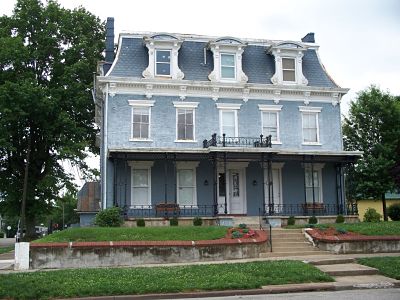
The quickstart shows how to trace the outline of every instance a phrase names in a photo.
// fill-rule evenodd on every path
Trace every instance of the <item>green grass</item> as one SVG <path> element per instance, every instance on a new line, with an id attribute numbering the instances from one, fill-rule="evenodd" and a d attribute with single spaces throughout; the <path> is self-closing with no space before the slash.
<path id="1" fill-rule="evenodd" d="M 331 226 L 337 228 L 342 228 L 348 231 L 355 232 L 365 235 L 400 235 L 400 221 L 393 221 L 389 222 L 382 222 L 374 223 L 368 222 L 352 223 L 330 224 L 319 224 L 315 226 L 316 228 L 327 227 Z M 306 225 L 293 225 L 284 227 L 288 229 L 299 228 L 309 227 Z"/>
<path id="2" fill-rule="evenodd" d="M 197 226 L 180 226 L 176 227 L 135 227 L 131 228 L 123 227 L 114 228 L 100 227 L 72 228 L 49 235 L 33 242 L 53 242 L 88 241 L 155 241 L 178 240 L 184 241 L 201 240 L 212 240 L 224 237 L 227 232 L 227 228 L 220 226 L 199 227 Z"/>
<path id="3" fill-rule="evenodd" d="M 0 275 L 0 298 L 27 299 L 39 299 L 98 296 L 182 292 L 205 290 L 247 289 L 260 288 L 264 285 L 315 282 L 330 282 L 334 279 L 312 266 L 298 261 L 266 261 L 260 262 L 229 264 L 199 265 L 171 267 L 131 268 L 116 268 L 82 269 L 51 271 L 41 271 L 29 273 L 19 273 Z"/>
<path id="4" fill-rule="evenodd" d="M 9 252 L 13 250 L 14 250 L 14 246 L 3 246 L 1 247 L 0 248 L 0 254 Z"/>
<path id="5" fill-rule="evenodd" d="M 374 258 L 361 258 L 357 259 L 357 262 L 362 264 L 365 265 L 379 269 L 380 273 L 386 276 L 400 280 L 400 257 L 376 257 Z"/>

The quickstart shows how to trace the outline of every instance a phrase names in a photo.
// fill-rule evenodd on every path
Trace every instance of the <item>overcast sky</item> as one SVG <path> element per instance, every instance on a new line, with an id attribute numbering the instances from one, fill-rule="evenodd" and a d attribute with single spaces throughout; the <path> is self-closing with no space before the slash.
<path id="1" fill-rule="evenodd" d="M 240 38 L 258 38 L 284 40 L 299 40 L 310 31 L 315 33 L 316 43 L 320 46 L 319 55 L 328 72 L 341 87 L 350 88 L 350 92 L 342 100 L 342 112 L 347 113 L 349 100 L 356 98 L 356 93 L 371 84 L 375 84 L 393 94 L 400 95 L 400 0 L 281 0 L 277 1 L 263 0 L 190 0 L 150 0 L 140 1 L 118 0 L 109 1 L 81 0 L 59 0 L 60 4 L 68 9 L 81 5 L 104 21 L 108 16 L 115 18 L 115 27 L 116 35 L 122 31 L 146 31 L 180 33 L 220 36 L 232 36 Z M 1 0 L 0 15 L 10 15 L 17 0 Z"/>

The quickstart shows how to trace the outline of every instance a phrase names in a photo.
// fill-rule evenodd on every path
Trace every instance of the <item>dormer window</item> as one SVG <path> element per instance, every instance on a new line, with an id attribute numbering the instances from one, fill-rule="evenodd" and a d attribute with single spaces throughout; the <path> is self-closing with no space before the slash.
<path id="1" fill-rule="evenodd" d="M 270 47 L 267 51 L 271 54 L 275 56 L 275 73 L 271 79 L 271 82 L 276 85 L 308 85 L 308 80 L 304 76 L 302 70 L 302 58 L 304 53 L 307 49 L 303 44 L 295 42 L 281 42 Z"/>
<path id="2" fill-rule="evenodd" d="M 236 68 L 235 67 L 235 54 L 231 54 L 223 53 L 221 55 L 221 79 L 235 79 Z"/>
<path id="3" fill-rule="evenodd" d="M 170 76 L 171 74 L 171 50 L 156 50 L 155 63 L 156 71 L 155 69 L 156 76 Z"/>
<path id="4" fill-rule="evenodd" d="M 220 38 L 207 44 L 209 48 L 213 53 L 214 65 L 214 69 L 209 76 L 209 79 L 213 82 L 223 82 L 246 83 L 248 80 L 248 78 L 242 69 L 242 55 L 246 46 L 246 44 L 239 40 L 234 38 L 227 37 L 225 38 Z"/>
<path id="5" fill-rule="evenodd" d="M 296 80 L 295 60 L 296 59 L 290 58 L 282 58 L 282 75 L 283 81 L 290 82 L 295 82 Z"/>
<path id="6" fill-rule="evenodd" d="M 150 37 L 145 37 L 144 40 L 145 44 L 149 51 L 149 63 L 148 67 L 144 70 L 142 74 L 144 78 L 159 78 L 184 79 L 184 73 L 179 69 L 178 62 L 178 52 L 183 41 L 172 35 L 166 34 L 158 34 Z"/>

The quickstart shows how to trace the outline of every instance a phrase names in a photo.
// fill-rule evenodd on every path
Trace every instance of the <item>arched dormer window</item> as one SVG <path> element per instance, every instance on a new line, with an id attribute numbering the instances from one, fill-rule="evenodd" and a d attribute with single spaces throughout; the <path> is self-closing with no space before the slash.
<path id="1" fill-rule="evenodd" d="M 247 44 L 238 39 L 230 37 L 223 37 L 210 42 L 209 41 L 208 47 L 213 53 L 214 65 L 214 69 L 209 76 L 209 79 L 213 82 L 223 82 L 246 83 L 248 80 L 248 78 L 242 69 L 242 54 Z"/>
<path id="2" fill-rule="evenodd" d="M 302 70 L 302 58 L 307 48 L 303 45 L 299 43 L 290 41 L 284 41 L 271 46 L 268 50 L 275 58 L 275 74 L 272 76 L 271 81 L 273 84 L 290 85 L 308 85 L 308 80 L 304 76 Z"/>
<path id="3" fill-rule="evenodd" d="M 179 69 L 178 62 L 178 52 L 181 46 L 182 42 L 179 38 L 169 34 L 157 34 L 152 36 L 144 38 L 145 44 L 149 51 L 149 63 L 148 67 L 144 70 L 142 74 L 144 78 L 160 78 L 183 79 L 185 74 Z"/>

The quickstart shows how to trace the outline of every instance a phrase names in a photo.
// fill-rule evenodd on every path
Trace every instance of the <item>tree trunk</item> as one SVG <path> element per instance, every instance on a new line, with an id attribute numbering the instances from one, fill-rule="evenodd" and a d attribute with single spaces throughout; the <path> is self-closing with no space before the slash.
<path id="1" fill-rule="evenodd" d="M 386 202 L 385 193 L 382 193 L 382 203 L 383 213 L 384 221 L 388 221 L 388 218 L 386 208 Z"/>

